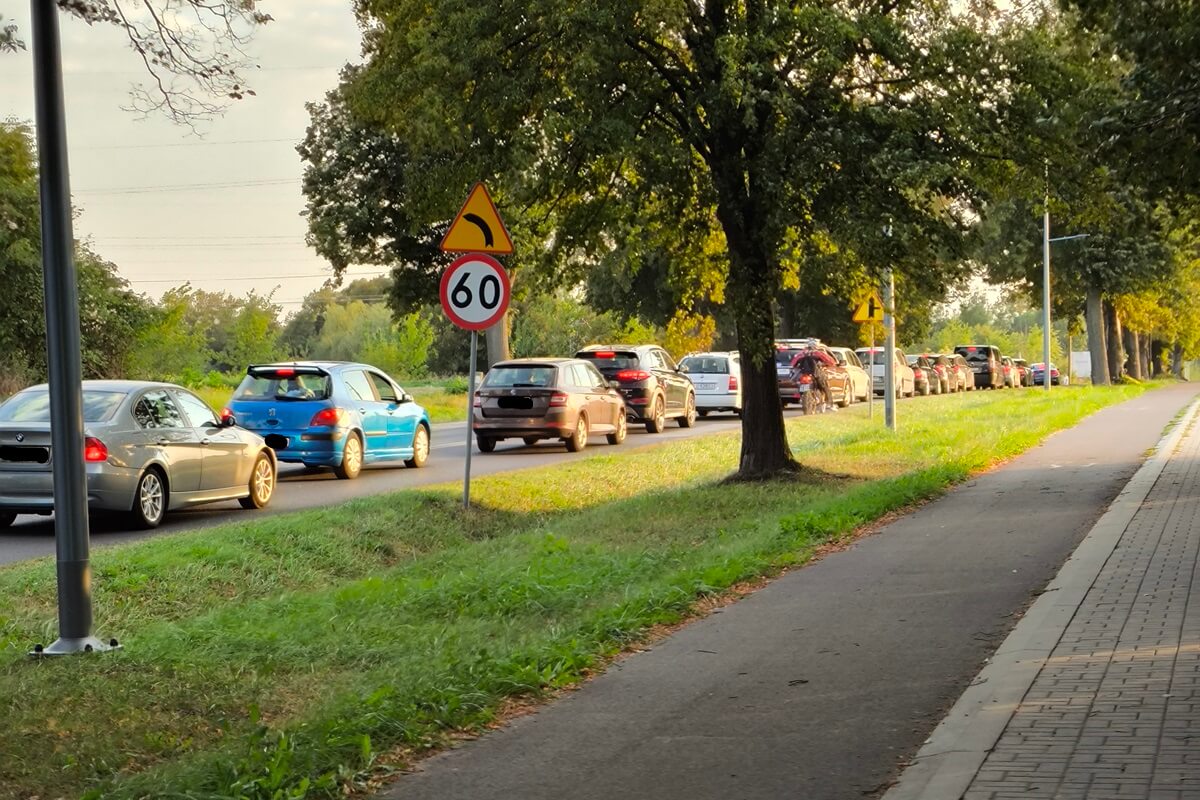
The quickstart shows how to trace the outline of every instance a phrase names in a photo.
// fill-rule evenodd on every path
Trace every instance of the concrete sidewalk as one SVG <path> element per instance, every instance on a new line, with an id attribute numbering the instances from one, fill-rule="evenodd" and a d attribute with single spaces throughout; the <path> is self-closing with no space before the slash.
<path id="1" fill-rule="evenodd" d="M 1197 387 L 1181 383 L 1103 410 L 1018 457 L 815 564 L 788 573 L 760 591 L 618 663 L 575 692 L 488 735 L 425 761 L 382 794 L 390 800 L 462 800 L 484 798 L 603 800 L 620 797 L 660 800 L 834 800 L 880 796 L 915 753 L 1035 596 L 1044 589 L 1161 439 L 1164 427 L 1196 397 Z"/>
<path id="2" fill-rule="evenodd" d="M 1200 580 L 1200 426 L 1195 405 L 1141 468 L 932 735 L 886 800 L 996 800 L 1003 798 L 1137 800 L 1200 799 Z"/>

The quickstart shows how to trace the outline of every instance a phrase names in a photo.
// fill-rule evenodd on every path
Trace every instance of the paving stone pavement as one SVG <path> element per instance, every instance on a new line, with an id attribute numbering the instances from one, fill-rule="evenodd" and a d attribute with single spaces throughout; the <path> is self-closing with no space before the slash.
<path id="1" fill-rule="evenodd" d="M 1200 800 L 1200 582 L 1196 581 L 1200 551 L 1200 424 L 1193 421 L 1054 649 L 963 797 L 967 800 L 1071 800 L 1078 798 L 1105 800 Z"/>

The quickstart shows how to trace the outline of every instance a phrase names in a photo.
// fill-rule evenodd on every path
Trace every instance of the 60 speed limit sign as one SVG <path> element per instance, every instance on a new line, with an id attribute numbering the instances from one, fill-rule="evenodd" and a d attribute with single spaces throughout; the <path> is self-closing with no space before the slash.
<path id="1" fill-rule="evenodd" d="M 448 318 L 456 325 L 467 330 L 478 331 L 488 328 L 500 321 L 507 309 L 510 298 L 510 283 L 506 271 L 496 259 L 486 254 L 472 253 L 458 258 L 444 271 L 440 284 L 440 297 L 442 306 Z"/>

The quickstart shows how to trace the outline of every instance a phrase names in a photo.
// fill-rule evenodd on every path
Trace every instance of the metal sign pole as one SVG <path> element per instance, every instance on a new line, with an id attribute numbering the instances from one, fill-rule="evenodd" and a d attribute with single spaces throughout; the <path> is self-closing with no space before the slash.
<path id="1" fill-rule="evenodd" d="M 470 487 L 472 448 L 472 435 L 474 408 L 474 403 L 476 387 L 477 351 L 478 332 L 471 330 L 468 390 L 468 409 L 466 439 L 466 446 L 465 469 L 463 491 L 463 508 L 468 510 L 470 503 Z"/>
<path id="2" fill-rule="evenodd" d="M 58 13 L 58 3 L 31 0 L 37 143 L 39 166 L 42 249 L 51 421 L 52 469 L 57 566 L 59 637 L 50 647 L 35 646 L 34 655 L 56 655 L 108 649 L 106 644 L 93 637 L 89 553 L 89 536 L 83 426 L 78 288 L 74 261 Z"/>
<path id="3" fill-rule="evenodd" d="M 875 346 L 874 319 L 868 322 L 870 328 L 870 341 L 869 358 L 872 360 L 869 363 L 869 378 L 868 407 L 869 419 L 873 419 L 874 374 L 873 370 L 875 354 L 874 352 Z"/>
<path id="4" fill-rule="evenodd" d="M 885 336 L 885 392 L 884 396 L 885 424 L 888 429 L 895 431 L 897 427 L 896 416 L 895 359 L 895 326 L 894 305 L 895 301 L 894 290 L 894 281 L 892 272 L 889 268 L 884 274 L 884 314 Z"/>

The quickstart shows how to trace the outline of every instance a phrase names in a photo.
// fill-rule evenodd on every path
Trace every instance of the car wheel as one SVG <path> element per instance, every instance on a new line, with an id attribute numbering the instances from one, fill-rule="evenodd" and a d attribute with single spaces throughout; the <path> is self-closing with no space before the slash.
<path id="1" fill-rule="evenodd" d="M 527 436 L 522 439 L 525 445 L 532 446 L 536 444 L 540 441 L 539 437 Z"/>
<path id="2" fill-rule="evenodd" d="M 17 514 L 8 512 L 0 512 L 0 529 L 4 529 L 10 527 L 15 520 Z"/>
<path id="3" fill-rule="evenodd" d="M 363 460 L 363 448 L 362 441 L 357 433 L 351 433 L 345 442 L 341 464 L 334 468 L 337 478 L 349 480 L 357 478 L 361 471 Z"/>
<path id="4" fill-rule="evenodd" d="M 565 440 L 566 448 L 568 452 L 577 452 L 581 451 L 586 447 L 588 439 L 588 425 L 586 417 L 580 413 L 573 435 Z"/>
<path id="5" fill-rule="evenodd" d="M 852 405 L 854 398 L 854 393 L 852 387 L 848 386 L 843 389 L 841 401 L 837 404 L 841 408 L 847 408 Z"/>
<path id="6" fill-rule="evenodd" d="M 689 393 L 685 402 L 685 411 L 684 415 L 678 418 L 678 423 L 681 428 L 691 428 L 696 424 L 697 412 L 695 398 L 694 394 Z"/>
<path id="7" fill-rule="evenodd" d="M 249 481 L 249 496 L 238 499 L 243 508 L 250 509 L 261 509 L 268 505 L 272 497 L 276 482 L 276 472 L 274 463 L 268 454 L 260 452 L 255 462 Z"/>
<path id="8" fill-rule="evenodd" d="M 407 468 L 421 468 L 425 466 L 427 462 L 430 450 L 430 434 L 428 429 L 423 423 L 419 423 L 413 439 L 413 457 L 404 461 Z"/>
<path id="9" fill-rule="evenodd" d="M 615 432 L 607 435 L 608 444 L 615 445 L 621 444 L 627 437 L 627 422 L 624 409 L 621 409 L 618 416 Z"/>
<path id="10" fill-rule="evenodd" d="M 168 489 L 162 473 L 154 466 L 144 472 L 137 485 L 131 512 L 134 524 L 139 528 L 148 529 L 157 527 L 164 517 L 168 499 Z"/>
<path id="11" fill-rule="evenodd" d="M 497 440 L 494 438 L 481 435 L 477 435 L 476 442 L 479 450 L 483 453 L 490 453 L 494 451 L 496 447 Z"/>
<path id="12" fill-rule="evenodd" d="M 651 418 L 645 422 L 646 432 L 655 434 L 662 433 L 665 428 L 666 421 L 665 416 L 665 403 L 662 395 L 655 397 Z"/>

